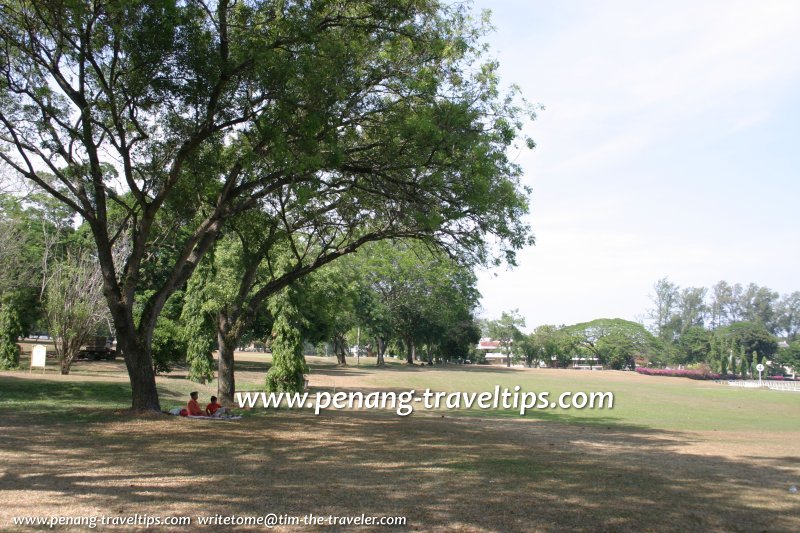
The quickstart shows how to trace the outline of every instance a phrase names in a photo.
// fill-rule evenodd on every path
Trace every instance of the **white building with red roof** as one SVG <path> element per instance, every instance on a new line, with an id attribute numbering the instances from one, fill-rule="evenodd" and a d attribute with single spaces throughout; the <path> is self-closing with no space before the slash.
<path id="1" fill-rule="evenodd" d="M 507 355 L 502 353 L 501 342 L 490 338 L 481 338 L 476 348 L 479 351 L 484 352 L 487 363 L 492 364 L 507 364 Z"/>

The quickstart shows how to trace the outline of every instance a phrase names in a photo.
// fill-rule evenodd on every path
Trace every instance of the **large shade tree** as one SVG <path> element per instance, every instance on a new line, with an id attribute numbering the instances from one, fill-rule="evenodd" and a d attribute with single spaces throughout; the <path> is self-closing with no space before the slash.
<path id="1" fill-rule="evenodd" d="M 518 181 L 520 169 L 506 157 L 506 149 L 516 140 L 522 116 L 515 102 L 499 92 L 494 63 L 482 60 L 481 25 L 470 19 L 463 4 L 448 6 L 434 0 L 191 1 L 163 0 L 120 2 L 103 1 L 45 2 L 11 0 L 0 5 L 0 159 L 22 177 L 61 201 L 88 223 L 102 271 L 103 288 L 131 381 L 134 410 L 159 410 L 151 347 L 157 319 L 169 297 L 185 284 L 229 220 L 255 209 L 291 228 L 319 228 L 320 239 L 344 248 L 367 235 L 417 236 L 473 254 L 480 261 L 502 256 L 513 262 L 513 251 L 530 242 L 529 229 L 519 218 L 527 211 L 527 198 Z M 142 274 L 151 261 L 159 261 L 161 275 L 152 279 Z M 484 243 L 488 234 L 500 253 L 494 254 Z"/>
<path id="2" fill-rule="evenodd" d="M 653 335 L 640 324 L 620 319 L 598 319 L 593 321 L 569 326 L 564 330 L 575 336 L 580 347 L 597 357 L 601 363 L 615 369 L 622 369 L 626 367 L 635 368 L 635 358 L 640 357 L 652 361 L 658 361 L 662 358 L 663 350 L 663 341 Z"/>
<path id="3" fill-rule="evenodd" d="M 719 337 L 730 345 L 733 350 L 740 351 L 747 360 L 748 364 L 752 364 L 755 357 L 756 363 L 760 363 L 765 356 L 768 360 L 778 351 L 778 344 L 777 340 L 766 328 L 762 323 L 750 322 L 736 322 L 717 331 Z"/>
<path id="4" fill-rule="evenodd" d="M 418 349 L 425 345 L 430 360 L 435 356 L 441 359 L 465 357 L 464 341 L 468 345 L 479 339 L 479 334 L 473 331 L 473 312 L 480 296 L 476 288 L 476 277 L 469 267 L 454 261 L 441 253 L 430 249 L 415 241 L 387 241 L 371 245 L 365 253 L 347 261 L 352 269 L 359 272 L 360 284 L 373 295 L 374 309 L 360 308 L 359 319 L 372 329 L 372 334 L 385 337 L 378 342 L 385 344 L 388 336 L 399 339 L 405 347 L 407 364 L 414 364 Z"/>

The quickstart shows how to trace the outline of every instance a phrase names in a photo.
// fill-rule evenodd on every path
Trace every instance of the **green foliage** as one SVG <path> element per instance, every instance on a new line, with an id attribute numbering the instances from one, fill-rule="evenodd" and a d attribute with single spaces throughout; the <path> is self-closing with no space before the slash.
<path id="1" fill-rule="evenodd" d="M 7 194 L 0 193 L 0 295 L 10 291 L 31 290 L 32 298 L 35 302 L 42 285 L 43 271 L 43 259 L 46 253 L 52 256 L 59 256 L 65 244 L 73 237 L 71 226 L 71 213 L 49 197 L 36 194 L 27 196 L 23 199 Z"/>
<path id="2" fill-rule="evenodd" d="M 678 320 L 676 314 L 679 303 L 679 288 L 665 277 L 657 281 L 653 286 L 654 292 L 651 296 L 653 304 L 653 308 L 649 311 L 648 315 L 653 324 L 653 328 L 655 335 L 665 343 L 670 343 L 674 341 L 679 327 Z"/>
<path id="3" fill-rule="evenodd" d="M 357 307 L 364 288 L 360 278 L 360 272 L 352 267 L 354 262 L 344 259 L 327 265 L 295 283 L 293 295 L 298 311 L 302 315 L 301 332 L 304 340 L 313 343 L 331 341 L 335 338 L 342 339 L 352 329 L 359 325 L 361 317 Z"/>
<path id="4" fill-rule="evenodd" d="M 180 321 L 183 327 L 182 337 L 186 345 L 186 360 L 188 367 L 188 378 L 192 381 L 200 383 L 206 383 L 213 380 L 215 368 L 212 353 L 216 346 L 213 318 L 208 309 L 215 304 L 214 300 L 209 298 L 204 288 L 209 286 L 208 269 L 201 266 L 189 281 L 185 295 Z"/>
<path id="5" fill-rule="evenodd" d="M 372 243 L 356 254 L 342 259 L 332 272 L 336 272 L 332 280 L 327 282 L 328 289 L 325 294 L 335 296 L 322 309 L 322 313 L 312 312 L 320 318 L 332 315 L 332 323 L 341 325 L 338 329 L 362 327 L 362 335 L 386 344 L 393 338 L 402 339 L 408 349 L 409 342 L 420 348 L 431 360 L 455 360 L 467 357 L 481 336 L 472 314 L 479 297 L 476 287 L 476 279 L 470 267 L 457 263 L 440 252 L 417 241 L 397 240 Z"/>
<path id="6" fill-rule="evenodd" d="M 20 351 L 19 347 L 16 343 L 18 338 L 24 333 L 24 327 L 22 322 L 21 313 L 18 303 L 11 298 L 4 298 L 0 303 L 0 370 L 11 369 L 16 368 L 19 364 L 19 357 Z"/>
<path id="7" fill-rule="evenodd" d="M 655 306 L 648 311 L 648 317 L 651 321 L 653 331 L 667 343 L 677 342 L 686 331 L 693 327 L 707 327 L 714 330 L 740 322 L 747 322 L 760 325 L 772 334 L 782 334 L 790 341 L 795 339 L 800 331 L 800 292 L 795 292 L 781 296 L 774 290 L 752 283 L 745 286 L 739 283 L 731 284 L 721 280 L 709 290 L 702 287 L 690 287 L 682 289 L 664 277 L 654 285 L 654 293 L 651 297 Z"/>
<path id="8" fill-rule="evenodd" d="M 635 358 L 640 352 L 636 343 L 636 339 L 620 331 L 613 331 L 599 338 L 596 344 L 596 351 L 599 361 L 613 369 L 618 370 L 628 368 L 632 369 L 635 368 Z"/>
<path id="9" fill-rule="evenodd" d="M 68 374 L 72 363 L 89 337 L 98 333 L 100 329 L 105 328 L 109 317 L 107 304 L 102 292 L 102 278 L 96 258 L 91 256 L 88 250 L 73 244 L 67 247 L 66 253 L 61 257 L 53 258 L 47 268 L 44 309 L 49 333 L 54 339 L 55 350 L 61 364 L 61 374 Z"/>
<path id="10" fill-rule="evenodd" d="M 302 324 L 302 318 L 292 300 L 292 289 L 287 289 L 274 297 L 270 303 L 275 320 L 273 327 L 273 340 L 271 345 L 272 355 L 272 365 L 267 373 L 266 382 L 267 390 L 271 392 L 302 392 L 305 384 L 305 375 L 310 371 L 303 355 L 303 349 L 300 331 Z"/>
<path id="11" fill-rule="evenodd" d="M 508 312 L 502 312 L 500 318 L 489 323 L 489 333 L 492 338 L 501 342 L 509 346 L 515 339 L 519 339 L 522 336 L 520 328 L 525 327 L 525 319 L 519 313 L 518 308 Z"/>
<path id="12" fill-rule="evenodd" d="M 777 331 L 783 333 L 788 341 L 791 342 L 795 340 L 800 332 L 800 291 L 796 291 L 790 294 L 784 295 L 779 303 L 777 313 L 776 327 Z"/>
<path id="13" fill-rule="evenodd" d="M 201 315 L 193 315 L 184 323 L 183 332 L 183 338 L 186 343 L 186 360 L 188 367 L 188 376 L 189 380 L 200 383 L 207 383 L 213 380 L 215 368 L 212 354 L 216 346 L 213 336 L 213 324 L 208 318 Z"/>
<path id="14" fill-rule="evenodd" d="M 42 320 L 42 308 L 40 299 L 43 277 L 43 260 L 45 253 L 45 236 L 56 244 L 50 253 L 55 256 L 61 253 L 62 243 L 66 238 L 69 217 L 66 211 L 53 205 L 53 201 L 39 195 L 30 195 L 23 200 L 12 195 L 0 193 L 0 305 L 8 305 L 14 308 L 7 310 L 8 316 L 15 315 L 13 321 L 20 323 L 14 328 L 21 327 L 23 335 L 29 333 L 34 326 Z M 7 342 L 5 352 L 9 357 L 14 350 Z"/>
<path id="15" fill-rule="evenodd" d="M 769 359 L 777 352 L 778 346 L 776 338 L 761 324 L 752 322 L 738 322 L 719 329 L 719 334 L 723 340 L 727 342 L 735 349 L 740 349 L 746 354 L 745 358 L 751 361 L 751 355 L 755 352 Z"/>
<path id="16" fill-rule="evenodd" d="M 152 338 L 151 349 L 154 370 L 156 374 L 169 373 L 174 369 L 175 365 L 185 360 L 187 349 L 187 343 L 184 331 L 179 319 L 184 297 L 184 292 L 177 292 L 166 303 L 164 313 L 158 317 Z"/>
<path id="17" fill-rule="evenodd" d="M 741 347 L 739 353 L 739 372 L 742 378 L 746 378 L 749 373 L 749 366 L 747 358 L 744 351 L 744 347 Z"/>
<path id="18" fill-rule="evenodd" d="M 178 322 L 165 316 L 160 316 L 153 334 L 152 345 L 152 354 L 154 369 L 157 374 L 167 373 L 171 372 L 176 364 L 184 360 L 187 349 L 187 344 L 184 337 L 184 333 Z"/>
<path id="19" fill-rule="evenodd" d="M 706 362 L 710 359 L 718 360 L 718 353 L 712 353 L 712 345 L 713 333 L 700 326 L 691 326 L 681 334 L 677 344 L 678 363 L 689 365 L 702 362 Z"/>
<path id="20" fill-rule="evenodd" d="M 789 343 L 788 346 L 780 349 L 775 358 L 774 363 L 794 369 L 795 372 L 800 372 L 800 340 Z"/>
<path id="21" fill-rule="evenodd" d="M 445 331 L 441 341 L 440 348 L 444 360 L 464 360 L 469 359 L 475 347 L 480 340 L 481 336 L 479 328 L 469 315 L 469 317 L 450 325 Z"/>
<path id="22" fill-rule="evenodd" d="M 523 334 L 519 328 L 525 327 L 525 321 L 516 308 L 510 312 L 502 312 L 500 318 L 489 322 L 488 327 L 490 337 L 500 343 L 501 352 L 506 356 L 506 363 L 508 367 L 513 362 L 517 362 L 523 354 L 523 350 L 516 347 L 515 344 L 518 346 L 523 338 Z"/>
<path id="23" fill-rule="evenodd" d="M 633 368 L 637 358 L 658 364 L 664 359 L 664 346 L 662 342 L 651 334 L 640 324 L 620 319 L 598 319 L 593 321 L 566 327 L 565 331 L 575 336 L 579 346 L 598 357 L 601 363 L 616 369 L 629 367 Z"/>
<path id="24" fill-rule="evenodd" d="M 257 308 L 272 294 L 325 263 L 369 241 L 408 236 L 437 243 L 468 264 L 514 263 L 517 250 L 534 242 L 525 216 L 530 191 L 521 184 L 521 167 L 508 156 L 533 112 L 514 90 L 502 91 L 496 65 L 481 42 L 489 27 L 470 16 L 466 4 L 423 0 L 401 0 L 386 2 L 144 2 L 72 2 L 10 2 L 0 10 L 0 35 L 5 46 L 0 68 L 1 160 L 93 224 L 89 229 L 101 261 L 117 333 L 126 345 L 136 408 L 158 408 L 154 375 L 143 372 L 153 328 L 169 329 L 157 320 L 168 298 L 182 288 L 225 228 L 255 212 L 264 238 L 248 258 L 267 259 L 270 278 L 241 276 L 242 284 L 223 284 L 230 327 L 224 338 L 237 340 L 246 334 Z M 291 251 L 292 264 L 272 264 L 274 245 Z M 82 109 L 81 127 L 75 127 L 75 109 Z M 121 246 L 127 259 L 112 264 Z M 238 273 L 251 273 L 249 260 Z"/>

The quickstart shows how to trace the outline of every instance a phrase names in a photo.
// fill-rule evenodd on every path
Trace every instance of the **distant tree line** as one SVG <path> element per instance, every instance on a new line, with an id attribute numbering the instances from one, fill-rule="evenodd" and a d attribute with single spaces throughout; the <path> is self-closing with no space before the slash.
<path id="1" fill-rule="evenodd" d="M 652 322 L 651 331 L 667 343 L 677 342 L 690 328 L 697 327 L 714 330 L 740 322 L 747 322 L 761 326 L 771 334 L 785 339 L 790 342 L 797 340 L 800 329 L 800 291 L 782 295 L 766 287 L 751 283 L 746 286 L 720 281 L 709 289 L 704 287 L 680 287 L 663 277 L 655 283 L 651 298 L 653 306 L 648 312 L 647 318 Z"/>
<path id="2" fill-rule="evenodd" d="M 782 295 L 772 289 L 752 283 L 745 286 L 721 281 L 709 289 L 704 287 L 680 287 L 664 277 L 655 283 L 651 297 L 652 307 L 647 314 L 651 330 L 663 343 L 667 361 L 676 364 L 690 365 L 705 364 L 718 372 L 753 376 L 755 365 L 768 361 L 770 371 L 780 374 L 783 366 L 800 367 L 798 336 L 800 332 L 800 291 Z"/>
<path id="3" fill-rule="evenodd" d="M 483 323 L 486 334 L 500 340 L 503 348 L 509 355 L 508 362 L 523 363 L 529 366 L 543 366 L 557 368 L 600 365 L 614 369 L 632 369 L 638 364 L 650 361 L 662 364 L 664 352 L 662 343 L 640 324 L 620 319 L 601 319 L 567 326 L 541 325 L 528 335 L 519 330 L 525 323 L 516 310 L 509 313 L 503 313 L 500 319 Z"/>
<path id="4" fill-rule="evenodd" d="M 516 311 L 505 313 L 497 320 L 484 322 L 483 333 L 499 338 L 510 354 L 510 361 L 523 362 L 529 365 L 561 367 L 597 364 L 614 369 L 632 369 L 638 366 L 674 366 L 701 367 L 717 373 L 747 377 L 756 375 L 755 366 L 765 364 L 768 374 L 781 375 L 787 368 L 800 369 L 800 292 L 781 295 L 775 291 L 752 283 L 746 286 L 721 281 L 709 289 L 701 287 L 682 288 L 664 278 L 656 282 L 651 297 L 653 305 L 648 311 L 649 329 L 641 324 L 620 319 L 600 319 L 573 325 L 542 325 L 526 336 L 521 330 L 525 320 Z"/>

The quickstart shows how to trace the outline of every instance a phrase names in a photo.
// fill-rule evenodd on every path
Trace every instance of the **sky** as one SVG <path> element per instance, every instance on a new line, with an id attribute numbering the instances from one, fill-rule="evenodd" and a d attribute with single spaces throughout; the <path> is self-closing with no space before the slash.
<path id="1" fill-rule="evenodd" d="M 782 294 L 800 290 L 800 85 L 800 1 L 694 1 L 690 2 L 476 0 L 475 10 L 490 8 L 495 32 L 488 37 L 492 56 L 499 59 L 501 82 L 518 85 L 527 101 L 545 106 L 525 129 L 538 147 L 511 154 L 524 169 L 523 183 L 532 188 L 530 221 L 537 244 L 520 252 L 515 270 L 499 269 L 479 272 L 483 318 L 498 318 L 503 311 L 518 309 L 529 331 L 541 324 L 572 324 L 605 317 L 642 321 L 648 311 L 654 282 L 664 277 L 680 286 L 709 287 L 719 281 L 766 286 Z"/>

